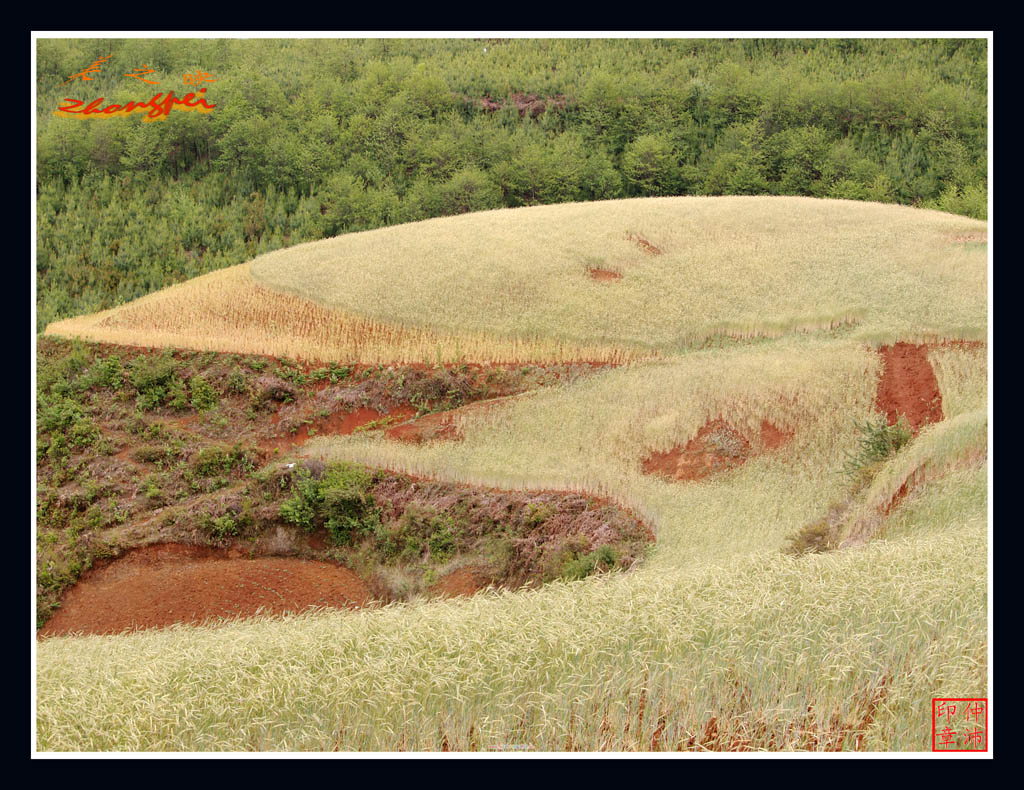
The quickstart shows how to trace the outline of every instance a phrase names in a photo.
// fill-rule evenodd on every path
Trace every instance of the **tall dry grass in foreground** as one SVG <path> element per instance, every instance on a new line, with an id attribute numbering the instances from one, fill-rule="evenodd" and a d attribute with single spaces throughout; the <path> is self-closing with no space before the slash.
<path id="1" fill-rule="evenodd" d="M 309 451 L 358 460 L 373 458 L 438 476 L 510 486 L 572 483 L 613 496 L 651 517 L 659 538 L 651 559 L 635 571 L 514 593 L 493 592 L 466 599 L 426 602 L 348 613 L 336 612 L 108 637 L 56 638 L 38 645 L 38 748 L 42 750 L 582 750 L 812 750 L 923 751 L 929 749 L 932 696 L 987 696 L 987 665 L 986 564 L 986 468 L 955 465 L 985 445 L 985 413 L 968 412 L 925 431 L 878 473 L 880 498 L 916 469 L 951 467 L 951 472 L 908 494 L 884 540 L 830 554 L 790 557 L 778 551 L 787 533 L 814 517 L 846 483 L 835 472 L 857 438 L 850 419 L 871 413 L 879 357 L 857 343 L 824 343 L 792 338 L 768 347 L 711 352 L 603 372 L 584 381 L 507 400 L 505 407 L 463 419 L 464 441 L 413 447 L 364 436 L 321 441 Z M 795 433 L 792 442 L 716 479 L 680 485 L 640 475 L 637 461 L 646 449 L 685 441 L 716 413 L 746 431 L 766 418 Z M 951 380 L 968 392 L 979 374 L 966 357 Z"/>
<path id="2" fill-rule="evenodd" d="M 925 751 L 930 748 L 931 696 L 986 696 L 986 583 L 983 573 L 949 573 L 949 569 L 984 567 L 986 548 L 984 504 L 943 522 L 931 520 L 917 537 L 872 544 L 861 550 L 798 558 L 760 553 L 728 567 L 635 573 L 546 586 L 541 590 L 360 611 L 228 624 L 218 628 L 178 628 L 118 637 L 58 638 L 39 645 L 38 748 L 44 750 L 345 750 L 539 750 L 810 749 Z"/>

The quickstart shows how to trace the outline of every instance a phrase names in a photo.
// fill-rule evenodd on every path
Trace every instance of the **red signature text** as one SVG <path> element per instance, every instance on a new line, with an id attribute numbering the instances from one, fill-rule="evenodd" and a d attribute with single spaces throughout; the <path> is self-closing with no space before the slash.
<path id="1" fill-rule="evenodd" d="M 203 113 L 210 113 L 217 105 L 208 104 L 201 95 L 207 90 L 203 87 L 198 93 L 189 93 L 179 99 L 172 91 L 156 94 L 147 102 L 129 102 L 123 105 L 113 104 L 103 106 L 104 97 L 100 97 L 85 105 L 83 100 L 64 98 L 65 105 L 59 107 L 53 114 L 61 117 L 78 118 L 98 118 L 127 117 L 132 113 L 141 111 L 146 113 L 143 122 L 165 120 L 172 111 L 197 111 Z"/>

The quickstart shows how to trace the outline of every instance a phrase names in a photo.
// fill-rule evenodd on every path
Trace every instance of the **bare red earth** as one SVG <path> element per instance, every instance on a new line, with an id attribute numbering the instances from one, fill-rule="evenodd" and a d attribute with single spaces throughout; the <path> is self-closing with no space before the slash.
<path id="1" fill-rule="evenodd" d="M 761 438 L 762 446 L 767 450 L 773 450 L 782 446 L 792 439 L 795 434 L 793 430 L 787 431 L 780 429 L 770 422 L 766 420 L 762 420 L 761 425 Z"/>
<path id="2" fill-rule="evenodd" d="M 495 401 L 477 401 L 449 411 L 431 413 L 388 429 L 385 435 L 389 438 L 411 443 L 419 443 L 436 440 L 460 440 L 463 436 L 457 424 L 458 415 L 471 412 L 490 409 L 495 406 Z"/>
<path id="3" fill-rule="evenodd" d="M 598 268 L 587 269 L 589 274 L 593 279 L 600 281 L 613 281 L 621 279 L 623 277 L 620 273 L 610 270 Z"/>
<path id="4" fill-rule="evenodd" d="M 902 413 L 915 433 L 925 424 L 941 421 L 943 417 L 941 395 L 936 377 L 927 356 L 927 346 L 900 342 L 890 346 L 882 346 L 879 351 L 883 361 L 883 372 L 877 388 L 876 403 L 878 410 L 885 414 L 889 425 L 895 424 Z"/>
<path id="5" fill-rule="evenodd" d="M 157 544 L 133 550 L 123 557 L 103 564 L 86 573 L 64 598 L 62 604 L 39 633 L 41 637 L 80 632 L 91 634 L 110 634 L 130 630 L 162 627 L 177 623 L 199 623 L 212 618 L 241 618 L 260 612 L 277 614 L 296 612 L 312 607 L 352 607 L 367 603 L 371 594 L 356 574 L 346 568 L 322 562 L 279 557 L 245 558 L 242 553 L 178 544 Z"/>
<path id="6" fill-rule="evenodd" d="M 432 594 L 443 597 L 449 597 L 465 595 L 472 595 L 487 586 L 489 581 L 485 575 L 468 568 L 460 568 L 448 574 L 429 589 Z"/>
<path id="7" fill-rule="evenodd" d="M 642 463 L 642 469 L 645 474 L 655 474 L 683 481 L 698 480 L 740 466 L 755 454 L 748 439 L 723 420 L 717 419 L 707 423 L 685 447 L 678 446 L 668 451 L 651 453 Z M 774 450 L 791 440 L 795 434 L 791 431 L 783 431 L 765 419 L 761 422 L 761 445 L 764 450 Z"/>
<path id="8" fill-rule="evenodd" d="M 288 449 L 300 446 L 311 438 L 328 435 L 349 435 L 362 426 L 379 420 L 388 419 L 394 422 L 401 422 L 415 416 L 416 409 L 409 407 L 399 407 L 386 414 L 370 408 L 361 408 L 351 412 L 340 412 L 315 421 L 312 425 L 303 425 L 297 429 L 295 433 L 269 439 L 261 444 L 264 448 L 277 448 Z M 280 419 L 276 414 L 272 420 L 276 423 Z M 312 427 L 313 435 L 309 435 Z"/>
<path id="9" fill-rule="evenodd" d="M 391 428 L 386 431 L 386 437 L 401 441 L 418 444 L 426 441 L 437 440 L 457 440 L 462 437 L 454 421 L 452 413 L 432 413 L 406 423 Z"/>
<path id="10" fill-rule="evenodd" d="M 658 474 L 680 480 L 698 480 L 712 474 L 739 466 L 745 462 L 750 450 L 749 441 L 721 420 L 716 420 L 706 424 L 684 448 L 676 447 L 669 451 L 652 453 L 643 463 L 643 471 L 647 474 Z M 724 451 L 717 445 L 729 445 L 728 449 Z"/>

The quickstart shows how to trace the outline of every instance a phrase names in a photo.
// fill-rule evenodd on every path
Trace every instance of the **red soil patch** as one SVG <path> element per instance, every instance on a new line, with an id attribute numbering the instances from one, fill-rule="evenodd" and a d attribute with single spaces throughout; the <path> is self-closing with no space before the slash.
<path id="1" fill-rule="evenodd" d="M 755 454 L 748 439 L 721 419 L 708 422 L 685 447 L 676 447 L 668 451 L 651 453 L 641 464 L 644 474 L 656 474 L 674 479 L 687 481 L 698 480 L 740 466 Z M 763 450 L 773 450 L 782 446 L 793 438 L 795 432 L 781 430 L 767 420 L 761 420 L 761 443 Z"/>
<path id="2" fill-rule="evenodd" d="M 450 597 L 464 595 L 469 596 L 488 586 L 489 581 L 487 577 L 480 573 L 467 568 L 460 568 L 448 574 L 430 588 L 431 594 L 443 597 Z"/>
<path id="3" fill-rule="evenodd" d="M 750 454 L 750 442 L 722 420 L 715 420 L 705 425 L 684 448 L 676 447 L 669 451 L 652 453 L 643 463 L 643 471 L 647 474 L 657 474 L 679 480 L 696 480 L 742 465 Z"/>
<path id="4" fill-rule="evenodd" d="M 950 243 L 976 242 L 987 243 L 987 231 L 985 232 L 979 232 L 956 235 L 949 238 Z"/>
<path id="5" fill-rule="evenodd" d="M 407 423 L 390 428 L 385 432 L 388 438 L 411 443 L 420 443 L 433 440 L 457 440 L 461 438 L 461 434 L 454 422 L 454 417 L 451 412 L 447 412 L 429 414 Z"/>
<path id="6" fill-rule="evenodd" d="M 479 401 L 445 412 L 437 412 L 428 414 L 411 421 L 391 428 L 386 431 L 386 436 L 396 440 L 414 443 L 436 440 L 460 440 L 463 436 L 457 424 L 458 414 L 464 414 L 470 411 L 493 408 L 495 401 Z"/>
<path id="7" fill-rule="evenodd" d="M 239 618 L 254 615 L 260 610 L 266 613 L 298 612 L 313 606 L 346 608 L 364 604 L 371 598 L 367 587 L 350 569 L 322 562 L 278 557 L 242 558 L 242 552 L 178 544 L 157 544 L 133 550 L 121 558 L 101 564 L 87 573 L 66 595 L 61 606 L 39 632 L 40 637 L 73 633 L 104 634 L 166 626 L 176 623 L 199 623 L 211 618 Z"/>
<path id="8" fill-rule="evenodd" d="M 761 439 L 763 447 L 767 450 L 774 450 L 784 445 L 794 437 L 794 431 L 785 431 L 780 429 L 770 422 L 766 420 L 762 420 L 761 425 Z"/>
<path id="9" fill-rule="evenodd" d="M 622 275 L 615 271 L 597 268 L 591 268 L 587 270 L 589 274 L 593 279 L 600 281 L 612 281 L 621 279 Z"/>
<path id="10" fill-rule="evenodd" d="M 396 423 L 415 417 L 416 409 L 404 405 L 385 413 L 369 408 L 361 408 L 351 412 L 339 412 L 317 420 L 311 425 L 302 424 L 294 434 L 272 438 L 260 444 L 267 449 L 276 447 L 287 449 L 300 446 L 311 438 L 328 435 L 348 435 L 365 425 L 376 421 L 386 419 Z M 280 416 L 275 414 L 271 420 L 276 425 L 280 420 Z M 313 436 L 309 435 L 313 428 Z"/>
<path id="11" fill-rule="evenodd" d="M 636 243 L 643 251 L 653 255 L 657 255 L 662 254 L 662 250 L 655 246 L 650 242 L 644 238 L 636 234 L 628 234 L 627 239 Z"/>
<path id="12" fill-rule="evenodd" d="M 915 434 L 923 425 L 943 420 L 942 402 L 937 380 L 927 356 L 927 346 L 901 342 L 890 346 L 882 346 L 879 350 L 883 360 L 883 371 L 876 394 L 876 407 L 884 413 L 890 425 L 895 424 L 900 415 L 905 415 Z"/>

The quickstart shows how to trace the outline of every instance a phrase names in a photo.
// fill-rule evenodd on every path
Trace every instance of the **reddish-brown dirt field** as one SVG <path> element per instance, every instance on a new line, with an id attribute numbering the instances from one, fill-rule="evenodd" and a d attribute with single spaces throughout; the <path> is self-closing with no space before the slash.
<path id="1" fill-rule="evenodd" d="M 386 436 L 389 438 L 412 443 L 420 443 L 433 440 L 457 440 L 461 437 L 451 413 L 440 412 L 425 415 L 412 421 L 391 428 L 386 431 Z"/>
<path id="2" fill-rule="evenodd" d="M 766 420 L 762 420 L 761 425 L 761 438 L 763 447 L 767 450 L 773 450 L 782 446 L 794 438 L 794 431 L 787 431 L 780 429 L 770 422 Z"/>
<path id="3" fill-rule="evenodd" d="M 883 372 L 877 388 L 876 403 L 878 410 L 885 414 L 889 425 L 895 424 L 901 414 L 905 415 L 915 434 L 925 424 L 941 421 L 943 416 L 941 395 L 935 375 L 927 356 L 927 346 L 900 342 L 890 346 L 882 346 L 879 351 L 883 361 Z"/>
<path id="4" fill-rule="evenodd" d="M 619 280 L 623 277 L 620 273 L 610 270 L 598 268 L 592 268 L 588 270 L 590 277 L 599 281 L 614 281 Z"/>
<path id="5" fill-rule="evenodd" d="M 495 407 L 496 400 L 471 403 L 450 411 L 431 413 L 388 429 L 385 435 L 389 438 L 412 443 L 419 443 L 435 440 L 460 440 L 463 436 L 457 424 L 458 415 L 474 411 L 487 410 Z"/>
<path id="6" fill-rule="evenodd" d="M 370 408 L 361 408 L 349 413 L 340 412 L 315 421 L 312 425 L 301 425 L 294 434 L 288 434 L 262 442 L 261 446 L 267 449 L 277 448 L 288 449 L 301 446 L 311 438 L 329 435 L 347 435 L 353 433 L 357 428 L 382 419 L 389 419 L 394 422 L 402 422 L 415 416 L 416 409 L 409 407 L 399 407 L 386 414 Z M 272 421 L 277 423 L 279 419 L 276 414 Z M 310 437 L 310 427 L 315 431 Z"/>
<path id="7" fill-rule="evenodd" d="M 740 466 L 755 454 L 748 439 L 723 420 L 717 419 L 707 423 L 685 447 L 676 447 L 668 451 L 651 453 L 641 464 L 644 474 L 655 474 L 682 481 L 694 481 Z M 761 444 L 765 450 L 773 450 L 782 446 L 793 438 L 794 432 L 781 430 L 767 420 L 761 420 Z"/>
<path id="8" fill-rule="evenodd" d="M 464 595 L 471 595 L 486 587 L 489 580 L 482 574 L 467 568 L 460 568 L 448 574 L 430 588 L 430 593 L 443 597 L 450 597 Z"/>
<path id="9" fill-rule="evenodd" d="M 279 557 L 245 558 L 241 553 L 179 544 L 159 544 L 140 548 L 91 570 L 66 594 L 61 607 L 38 633 L 42 637 L 73 633 L 104 634 L 166 626 L 176 623 L 199 623 L 212 618 L 239 618 L 254 615 L 260 610 L 266 613 L 298 612 L 311 607 L 352 607 L 367 603 L 370 597 L 368 589 L 355 573 L 346 568 L 322 562 Z"/>
<path id="10" fill-rule="evenodd" d="M 667 452 L 653 453 L 643 462 L 643 473 L 667 476 L 677 480 L 698 480 L 713 474 L 737 467 L 744 463 L 750 452 L 750 442 L 722 420 L 715 420 L 705 425 L 684 448 L 676 447 Z"/>

